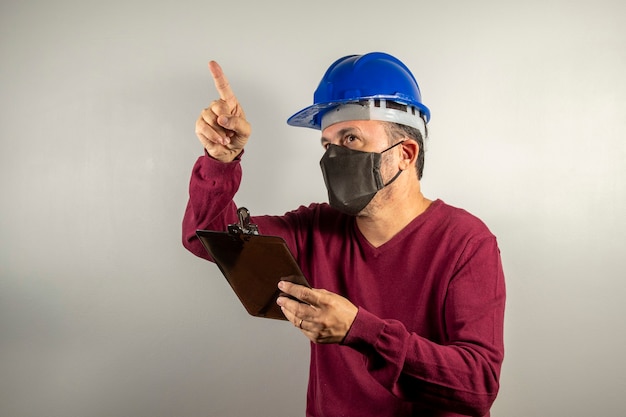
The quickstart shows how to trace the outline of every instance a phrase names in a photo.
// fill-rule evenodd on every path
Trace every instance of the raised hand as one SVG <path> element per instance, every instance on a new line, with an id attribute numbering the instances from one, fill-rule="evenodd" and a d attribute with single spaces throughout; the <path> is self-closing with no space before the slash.
<path id="1" fill-rule="evenodd" d="M 233 91 L 223 71 L 217 62 L 211 60 L 208 65 L 220 98 L 212 102 L 201 114 L 196 123 L 195 131 L 198 138 L 210 156 L 216 159 L 226 162 L 231 161 L 240 154 L 247 142 L 251 132 L 251 126 L 245 118 L 245 114 Z"/>

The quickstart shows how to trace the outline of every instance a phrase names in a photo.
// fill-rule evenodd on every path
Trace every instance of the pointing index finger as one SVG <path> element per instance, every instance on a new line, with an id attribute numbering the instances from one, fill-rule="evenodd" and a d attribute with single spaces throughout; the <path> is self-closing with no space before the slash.
<path id="1" fill-rule="evenodd" d="M 221 99 L 226 102 L 230 109 L 234 109 L 237 105 L 237 100 L 224 73 L 219 64 L 215 61 L 210 61 L 209 66 L 217 91 Z"/>

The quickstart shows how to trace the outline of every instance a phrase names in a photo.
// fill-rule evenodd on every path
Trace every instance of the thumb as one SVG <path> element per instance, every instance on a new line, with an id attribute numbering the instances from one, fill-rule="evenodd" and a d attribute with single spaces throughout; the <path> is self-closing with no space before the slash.
<path id="1" fill-rule="evenodd" d="M 221 127 L 228 128 L 229 128 L 232 123 L 231 122 L 231 117 L 225 115 L 221 115 L 217 117 L 217 122 Z"/>
<path id="2" fill-rule="evenodd" d="M 248 137 L 250 136 L 251 130 L 250 124 L 245 120 L 245 118 L 234 115 L 221 115 L 217 117 L 217 122 L 226 132 L 226 136 L 234 141 L 238 142 L 243 141 L 242 146 L 246 142 Z"/>

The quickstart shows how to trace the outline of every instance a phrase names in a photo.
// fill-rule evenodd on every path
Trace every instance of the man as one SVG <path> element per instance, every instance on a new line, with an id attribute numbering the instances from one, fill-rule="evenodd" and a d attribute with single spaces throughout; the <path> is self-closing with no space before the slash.
<path id="1" fill-rule="evenodd" d="M 424 197 L 420 189 L 426 128 L 431 113 L 422 103 L 418 85 L 408 68 L 394 57 L 382 52 L 343 57 L 330 66 L 314 94 L 314 104 L 293 115 L 287 123 L 321 130 L 321 144 L 326 150 L 321 165 L 331 204 L 311 204 L 280 216 L 259 216 L 251 218 L 262 234 L 283 236 L 313 289 L 282 281 L 279 290 L 303 302 L 280 296 L 277 301 L 287 319 L 311 340 L 310 376 L 307 397 L 307 416 L 487 416 L 497 393 L 503 353 L 504 278 L 496 239 L 481 221 L 463 210 Z M 190 183 L 190 197 L 183 223 L 184 245 L 197 256 L 209 258 L 195 234 L 196 229 L 223 230 L 238 219 L 233 199 L 242 178 L 240 159 L 252 129 L 220 66 L 213 61 L 209 65 L 220 98 L 202 112 L 196 124 L 196 133 L 206 152 L 195 164 Z"/>

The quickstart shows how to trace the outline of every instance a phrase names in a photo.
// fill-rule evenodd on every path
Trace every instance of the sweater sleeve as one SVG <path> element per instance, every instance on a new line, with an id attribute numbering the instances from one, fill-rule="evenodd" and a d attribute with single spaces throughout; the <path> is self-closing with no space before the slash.
<path id="1" fill-rule="evenodd" d="M 410 331 L 398 320 L 384 320 L 361 308 L 347 336 L 343 343 L 365 354 L 369 373 L 382 385 L 399 398 L 474 416 L 487 415 L 499 389 L 499 375 L 504 353 L 503 340 L 503 328 L 505 297 L 504 277 L 496 240 L 492 237 L 469 243 L 458 261 L 455 273 L 448 282 L 443 313 L 445 339 L 444 343 L 436 343 Z"/>
<path id="2" fill-rule="evenodd" d="M 241 181 L 242 171 L 239 158 L 227 163 L 218 161 L 205 154 L 197 159 L 192 171 L 189 186 L 189 198 L 182 222 L 182 240 L 184 247 L 197 256 L 210 260 L 210 257 L 195 234 L 198 229 L 221 230 L 226 230 L 227 226 L 237 222 L 237 208 L 233 200 L 234 196 L 238 189 Z"/>

